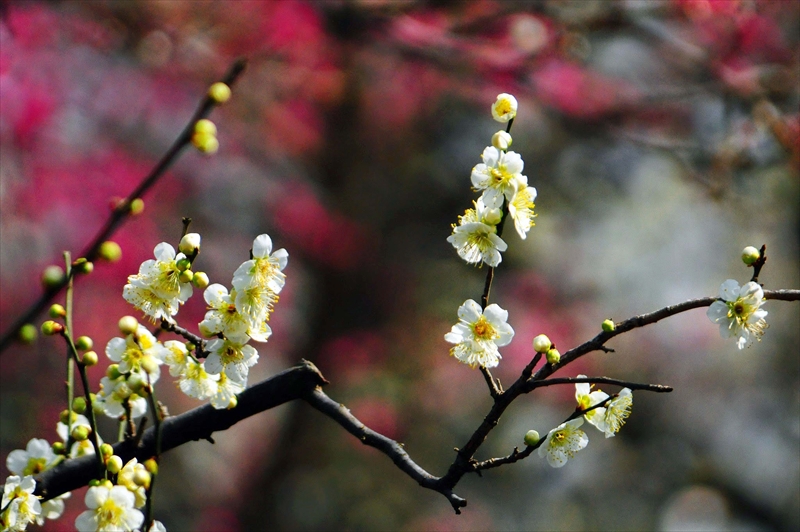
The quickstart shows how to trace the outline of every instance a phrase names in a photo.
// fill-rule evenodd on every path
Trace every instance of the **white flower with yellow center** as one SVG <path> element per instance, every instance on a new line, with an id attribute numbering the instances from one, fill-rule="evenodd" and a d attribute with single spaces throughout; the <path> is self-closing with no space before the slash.
<path id="1" fill-rule="evenodd" d="M 216 391 L 210 400 L 211 405 L 217 409 L 227 409 L 236 405 L 236 395 L 244 390 L 244 384 L 235 381 L 231 379 L 222 371 L 219 375 L 219 379 L 216 384 Z"/>
<path id="2" fill-rule="evenodd" d="M 120 419 L 126 416 L 126 407 L 130 409 L 132 418 L 135 419 L 144 415 L 147 410 L 147 403 L 146 399 L 133 392 L 127 382 L 124 376 L 118 378 L 113 380 L 106 376 L 101 379 L 100 385 L 100 389 L 96 396 L 97 403 L 106 415 L 115 419 Z"/>
<path id="3" fill-rule="evenodd" d="M 117 484 L 124 487 L 133 494 L 135 498 L 134 503 L 134 508 L 141 508 L 145 506 L 146 502 L 146 488 L 136 483 L 135 478 L 137 473 L 145 473 L 147 477 L 149 474 L 143 464 L 139 463 L 136 458 L 131 458 L 118 473 Z"/>
<path id="4" fill-rule="evenodd" d="M 42 514 L 46 519 L 53 520 L 58 519 L 64 513 L 65 507 L 65 500 L 71 497 L 71 492 L 67 492 L 59 496 L 41 503 L 42 510 Z"/>
<path id="5" fill-rule="evenodd" d="M 504 152 L 490 145 L 482 153 L 483 162 L 475 166 L 472 171 L 471 180 L 475 189 L 484 191 L 482 198 L 487 207 L 494 208 L 502 208 L 504 198 L 510 202 L 518 190 L 527 186 L 527 177 L 521 174 L 524 164 L 520 155 L 512 151 Z"/>
<path id="6" fill-rule="evenodd" d="M 597 427 L 604 432 L 606 438 L 613 437 L 621 428 L 630 414 L 630 410 L 632 406 L 632 391 L 628 388 L 623 388 L 617 395 L 617 396 L 607 403 L 602 417 Z"/>
<path id="7" fill-rule="evenodd" d="M 139 324 L 135 335 L 129 335 L 125 338 L 116 337 L 111 339 L 106 346 L 105 353 L 111 361 L 118 363 L 120 373 L 128 373 L 134 371 L 141 371 L 149 373 L 150 383 L 154 384 L 158 379 L 160 375 L 159 365 L 164 363 L 166 356 L 169 354 L 167 350 L 143 325 Z"/>
<path id="8" fill-rule="evenodd" d="M 493 118 L 497 121 L 503 123 L 507 122 L 516 116 L 518 107 L 518 103 L 515 97 L 506 93 L 502 93 L 497 96 L 496 102 L 492 103 L 491 111 Z"/>
<path id="9" fill-rule="evenodd" d="M 456 345 L 450 350 L 451 355 L 460 361 L 473 367 L 480 366 L 491 368 L 497 366 L 501 357 L 497 348 L 510 343 L 514 335 L 512 327 L 507 323 L 508 312 L 493 303 L 482 310 L 479 304 L 470 299 L 457 309 L 460 322 L 453 326 L 450 332 L 445 335 L 445 340 Z"/>
<path id="10" fill-rule="evenodd" d="M 14 450 L 9 453 L 6 462 L 7 467 L 10 472 L 21 477 L 32 475 L 36 475 L 48 469 L 57 463 L 58 457 L 53 451 L 47 440 L 34 438 L 29 441 L 25 450 Z"/>
<path id="11" fill-rule="evenodd" d="M 262 328 L 260 323 L 266 321 L 285 283 L 285 275 L 282 271 L 288 263 L 288 254 L 284 248 L 272 252 L 272 242 L 268 234 L 261 234 L 253 242 L 252 254 L 253 259 L 244 262 L 234 273 L 232 284 L 236 292 L 235 303 L 236 309 L 248 319 L 252 329 L 259 332 Z"/>
<path id="12" fill-rule="evenodd" d="M 167 351 L 163 361 L 168 365 L 169 369 L 170 375 L 174 377 L 179 377 L 184 371 L 191 358 L 184 342 L 173 340 L 164 341 L 164 346 Z"/>
<path id="13" fill-rule="evenodd" d="M 206 346 L 209 354 L 204 364 L 206 373 L 217 375 L 224 371 L 230 379 L 242 384 L 246 384 L 249 369 L 258 361 L 258 353 L 252 346 L 246 345 L 248 336 L 231 337 L 223 339 L 214 339 L 209 341 Z"/>
<path id="14" fill-rule="evenodd" d="M 602 402 L 609 397 L 608 394 L 598 390 L 592 392 L 590 383 L 576 383 L 576 392 L 575 396 L 580 410 L 586 410 L 591 407 Z M 584 417 L 588 422 L 596 427 L 600 428 L 606 410 L 603 406 L 585 413 Z M 585 378 L 585 375 L 578 375 L 579 378 Z"/>
<path id="15" fill-rule="evenodd" d="M 95 486 L 88 489 L 85 498 L 85 503 L 88 509 L 79 515 L 75 522 L 76 528 L 81 532 L 120 531 L 132 531 L 137 529 L 144 523 L 144 516 L 140 510 L 134 508 L 135 495 L 123 486 L 116 485 L 110 488 L 106 486 Z"/>
<path id="16" fill-rule="evenodd" d="M 496 267 L 502 260 L 501 252 L 507 250 L 507 244 L 496 233 L 496 225 L 502 218 L 502 214 L 499 208 L 487 208 L 480 197 L 474 204 L 475 209 L 467 209 L 464 215 L 459 216 L 459 225 L 453 225 L 453 232 L 447 239 L 456 249 L 459 256 L 468 263 L 475 264 L 482 262 L 492 267 Z"/>
<path id="17" fill-rule="evenodd" d="M 762 286 L 755 282 L 749 282 L 740 288 L 735 280 L 730 279 L 721 284 L 720 291 L 720 300 L 713 302 L 706 314 L 712 322 L 719 324 L 721 337 L 726 338 L 733 336 L 738 337 L 736 346 L 740 349 L 750 345 L 754 339 L 759 340 L 768 326 L 764 319 L 768 313 L 760 308 L 765 303 Z"/>
<path id="18" fill-rule="evenodd" d="M 3 526 L 2 530 L 17 531 L 25 530 L 28 524 L 34 523 L 43 524 L 42 510 L 40 502 L 37 497 L 33 495 L 36 483 L 32 475 L 22 477 L 15 475 L 8 477 L 4 485 L 2 500 L 0 506 L 3 511 L 0 515 L 0 522 Z"/>
<path id="19" fill-rule="evenodd" d="M 538 449 L 538 453 L 540 457 L 546 457 L 548 464 L 555 468 L 561 467 L 565 465 L 568 459 L 573 457 L 576 452 L 584 448 L 588 445 L 588 438 L 584 432 L 578 428 L 584 423 L 583 417 L 582 416 L 562 424 L 549 432 L 544 442 Z"/>
<path id="20" fill-rule="evenodd" d="M 192 294 L 192 287 L 190 283 L 181 283 L 179 279 L 180 271 L 175 263 L 186 257 L 182 253 L 176 255 L 174 248 L 167 243 L 163 242 L 156 246 L 154 250 L 155 260 L 146 260 L 140 267 L 138 274 L 129 276 L 128 281 L 123 290 L 123 298 L 137 308 L 141 310 L 153 321 L 160 319 L 174 322 L 173 316 L 178 312 L 179 305 L 183 304 Z"/>
<path id="21" fill-rule="evenodd" d="M 522 187 L 516 193 L 509 203 L 509 214 L 514 221 L 516 230 L 522 239 L 526 239 L 527 233 L 534 224 L 533 219 L 536 216 L 533 210 L 535 206 L 534 202 L 537 196 L 537 190 L 533 187 Z"/>
<path id="22" fill-rule="evenodd" d="M 201 400 L 206 400 L 211 398 L 217 391 L 217 382 L 221 375 L 213 375 L 208 373 L 205 369 L 204 364 L 196 361 L 190 357 L 178 381 L 178 385 L 182 392 L 188 396 Z"/>
<path id="23" fill-rule="evenodd" d="M 66 443 L 70 433 L 75 427 L 82 426 L 91 431 L 91 426 L 87 417 L 78 413 L 68 430 L 67 425 L 59 421 L 56 428 L 57 433 L 61 440 Z M 73 442 L 69 454 L 70 458 L 76 458 L 82 456 L 95 454 L 94 446 L 92 443 L 93 436 L 87 439 Z M 98 434 L 98 445 L 102 445 L 103 441 Z"/>
<path id="24" fill-rule="evenodd" d="M 202 333 L 208 337 L 221 333 L 226 336 L 246 334 L 256 341 L 266 342 L 272 331 L 264 320 L 254 323 L 249 315 L 240 314 L 235 305 L 236 293 L 235 289 L 229 294 L 227 288 L 220 284 L 212 284 L 204 291 L 204 297 L 208 305 L 209 309 L 199 327 Z"/>

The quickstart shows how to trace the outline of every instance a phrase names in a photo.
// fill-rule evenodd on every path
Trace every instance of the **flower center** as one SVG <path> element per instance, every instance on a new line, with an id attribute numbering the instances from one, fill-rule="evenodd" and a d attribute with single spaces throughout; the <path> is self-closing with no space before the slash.
<path id="1" fill-rule="evenodd" d="M 554 440 L 559 444 L 563 443 L 566 438 L 567 437 L 565 432 L 563 431 L 559 431 L 554 434 L 553 439 Z"/>
<path id="2" fill-rule="evenodd" d="M 496 336 L 494 328 L 489 324 L 484 316 L 481 316 L 478 320 L 473 327 L 473 331 L 476 337 L 482 339 L 489 340 L 495 338 Z"/>
<path id="3" fill-rule="evenodd" d="M 23 472 L 24 476 L 31 475 L 35 475 L 45 470 L 46 465 L 47 461 L 45 458 L 30 458 L 26 467 Z"/>
<path id="4" fill-rule="evenodd" d="M 119 525 L 122 514 L 122 509 L 110 498 L 108 498 L 97 511 L 98 528 L 101 529 L 110 525 Z"/>

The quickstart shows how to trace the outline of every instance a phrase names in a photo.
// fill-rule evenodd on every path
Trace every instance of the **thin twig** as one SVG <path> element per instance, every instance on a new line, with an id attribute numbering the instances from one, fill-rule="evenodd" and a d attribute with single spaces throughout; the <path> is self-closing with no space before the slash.
<path id="1" fill-rule="evenodd" d="M 673 387 L 657 384 L 638 383 L 605 377 L 565 377 L 563 378 L 554 378 L 538 381 L 530 380 L 525 388 L 525 394 L 537 388 L 549 386 L 553 385 L 566 384 L 589 383 L 594 384 L 608 384 L 623 387 L 627 387 L 633 391 L 638 390 L 649 391 L 659 393 L 668 393 L 673 391 Z"/>

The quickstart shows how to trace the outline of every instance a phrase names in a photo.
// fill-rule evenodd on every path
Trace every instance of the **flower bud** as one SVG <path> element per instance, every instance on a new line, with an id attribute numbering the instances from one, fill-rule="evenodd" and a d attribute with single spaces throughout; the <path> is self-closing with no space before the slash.
<path id="1" fill-rule="evenodd" d="M 194 274 L 191 270 L 187 269 L 188 270 L 181 271 L 178 276 L 179 281 L 182 283 L 187 283 L 191 282 L 192 279 Z"/>
<path id="2" fill-rule="evenodd" d="M 141 360 L 141 366 L 148 374 L 152 375 L 158 371 L 158 366 L 159 366 L 158 362 L 155 358 L 151 357 L 146 357 Z"/>
<path id="3" fill-rule="evenodd" d="M 512 142 L 512 138 L 510 134 L 506 131 L 500 130 L 493 135 L 491 141 L 493 146 L 499 150 L 507 150 L 511 146 Z"/>
<path id="4" fill-rule="evenodd" d="M 65 278 L 64 270 L 59 265 L 50 265 L 45 268 L 42 274 L 41 280 L 43 287 L 47 290 L 52 290 L 61 286 Z"/>
<path id="5" fill-rule="evenodd" d="M 121 372 L 119 370 L 119 364 L 112 364 L 107 367 L 106 376 L 112 381 L 117 379 L 121 376 Z"/>
<path id="6" fill-rule="evenodd" d="M 98 485 L 107 489 L 110 490 L 112 489 L 114 485 L 113 484 L 110 480 L 106 479 L 100 481 Z"/>
<path id="7" fill-rule="evenodd" d="M 85 258 L 77 258 L 73 263 L 73 267 L 76 271 L 76 272 L 84 274 L 88 274 L 92 272 L 94 267 L 92 262 L 89 261 Z"/>
<path id="8" fill-rule="evenodd" d="M 558 350 L 553 348 L 547 351 L 546 356 L 547 362 L 551 364 L 557 364 L 560 360 L 561 356 Z"/>
<path id="9" fill-rule="evenodd" d="M 98 255 L 100 258 L 109 262 L 116 262 L 120 260 L 122 254 L 121 247 L 116 242 L 110 241 L 104 241 L 100 246 L 98 250 Z"/>
<path id="10" fill-rule="evenodd" d="M 186 258 L 182 258 L 176 262 L 176 267 L 180 272 L 190 269 L 192 264 L 190 260 Z"/>
<path id="11" fill-rule="evenodd" d="M 90 350 L 93 346 L 93 341 L 90 337 L 86 336 L 82 336 L 77 338 L 75 342 L 75 346 L 77 350 L 85 351 Z"/>
<path id="12" fill-rule="evenodd" d="M 502 219 L 502 211 L 496 207 L 492 209 L 487 209 L 483 217 L 483 222 L 489 225 L 496 226 Z"/>
<path id="13" fill-rule="evenodd" d="M 55 319 L 62 318 L 66 316 L 66 310 L 62 305 L 58 304 L 53 304 L 50 308 L 48 313 L 50 317 Z"/>
<path id="14" fill-rule="evenodd" d="M 25 344 L 30 344 L 34 343 L 37 338 L 38 334 L 37 328 L 32 324 L 28 323 L 23 325 L 17 332 L 17 337 L 19 341 Z"/>
<path id="15" fill-rule="evenodd" d="M 81 362 L 84 366 L 89 367 L 96 365 L 99 361 L 99 357 L 95 351 L 86 351 L 81 358 Z"/>
<path id="16" fill-rule="evenodd" d="M 231 91 L 230 87 L 226 84 L 222 82 L 217 82 L 212 84 L 209 88 L 208 95 L 212 100 L 218 104 L 222 104 L 226 102 L 230 99 L 231 95 Z"/>
<path id="17" fill-rule="evenodd" d="M 135 333 L 138 329 L 138 320 L 132 316 L 128 315 L 121 318 L 118 323 L 118 327 L 120 331 L 123 335 L 127 335 Z"/>
<path id="18" fill-rule="evenodd" d="M 79 414 L 83 414 L 86 409 L 86 399 L 83 397 L 74 397 L 72 404 L 72 408 L 75 413 Z"/>
<path id="19" fill-rule="evenodd" d="M 152 458 L 149 458 L 151 459 L 146 460 L 143 465 L 144 465 L 145 469 L 152 475 L 157 475 L 158 473 L 158 464 L 156 460 Z"/>
<path id="20" fill-rule="evenodd" d="M 112 455 L 107 459 L 106 464 L 106 468 L 110 473 L 115 474 L 119 473 L 123 466 L 123 463 L 121 457 L 117 455 Z"/>
<path id="21" fill-rule="evenodd" d="M 82 441 L 86 440 L 89 436 L 91 429 L 85 425 L 79 425 L 72 428 L 71 434 L 72 438 L 76 441 Z"/>
<path id="22" fill-rule="evenodd" d="M 524 442 L 527 446 L 531 446 L 536 445 L 540 441 L 540 437 L 539 433 L 535 430 L 529 430 L 524 437 Z"/>
<path id="23" fill-rule="evenodd" d="M 130 389 L 140 395 L 140 393 L 147 383 L 140 373 L 136 372 L 129 374 L 127 378 L 127 383 Z"/>
<path id="24" fill-rule="evenodd" d="M 66 450 L 66 446 L 65 446 L 64 442 L 59 441 L 52 443 L 51 448 L 55 454 L 60 455 L 61 455 L 65 454 Z"/>
<path id="25" fill-rule="evenodd" d="M 533 339 L 533 347 L 536 352 L 541 353 L 546 353 L 553 346 L 550 340 L 545 334 L 540 334 Z"/>
<path id="26" fill-rule="evenodd" d="M 129 207 L 129 212 L 134 216 L 142 213 L 145 206 L 144 202 L 141 198 L 137 198 L 132 200 Z"/>
<path id="27" fill-rule="evenodd" d="M 100 453 L 104 460 L 107 461 L 109 457 L 113 456 L 113 448 L 110 444 L 106 443 L 104 443 L 100 445 Z"/>
<path id="28" fill-rule="evenodd" d="M 103 481 L 102 481 L 98 479 L 91 479 L 88 484 L 89 487 L 96 487 L 100 486 Z"/>
<path id="29" fill-rule="evenodd" d="M 502 93 L 497 96 L 497 100 L 492 106 L 491 110 L 493 118 L 498 122 L 505 123 L 512 119 L 516 116 L 518 105 L 518 103 L 514 96 L 506 93 Z"/>
<path id="30" fill-rule="evenodd" d="M 43 323 L 41 327 L 41 332 L 46 336 L 50 336 L 60 334 L 64 329 L 63 325 L 51 320 L 48 320 Z"/>
<path id="31" fill-rule="evenodd" d="M 753 265 L 760 257 L 760 253 L 758 249 L 752 246 L 748 246 L 743 249 L 741 258 L 744 263 L 749 266 Z"/>
<path id="32" fill-rule="evenodd" d="M 199 252 L 201 243 L 201 236 L 197 233 L 188 233 L 183 236 L 179 244 L 179 251 L 183 253 L 188 256 L 192 256 Z"/>
<path id="33" fill-rule="evenodd" d="M 217 132 L 217 127 L 211 120 L 207 119 L 199 119 L 195 124 L 194 130 L 196 134 L 203 134 L 212 136 L 216 136 Z"/>
<path id="34" fill-rule="evenodd" d="M 146 487 L 144 489 L 149 489 L 151 481 L 151 476 L 149 472 L 143 469 L 138 468 L 134 470 L 133 478 L 133 482 L 138 486 Z"/>
<path id="35" fill-rule="evenodd" d="M 71 417 L 71 423 L 70 420 L 70 411 L 65 409 L 60 413 L 59 418 L 60 422 L 66 425 L 70 425 L 77 420 L 77 415 L 73 410 Z"/>
<path id="36" fill-rule="evenodd" d="M 230 401 L 227 407 L 226 408 L 230 410 L 231 409 L 235 408 L 238 404 L 238 398 L 235 396 L 233 396 Z"/>
<path id="37" fill-rule="evenodd" d="M 191 143 L 202 153 L 208 154 L 210 155 L 217 152 L 219 148 L 219 142 L 215 135 L 197 132 L 192 136 Z"/>
<path id="38" fill-rule="evenodd" d="M 210 283 L 210 281 L 206 273 L 202 272 L 195 272 L 192 278 L 192 284 L 197 288 L 202 290 L 208 287 Z"/>
<path id="39" fill-rule="evenodd" d="M 602 322 L 601 327 L 604 332 L 611 332 L 615 330 L 615 325 L 614 321 L 610 319 L 607 319 Z"/>

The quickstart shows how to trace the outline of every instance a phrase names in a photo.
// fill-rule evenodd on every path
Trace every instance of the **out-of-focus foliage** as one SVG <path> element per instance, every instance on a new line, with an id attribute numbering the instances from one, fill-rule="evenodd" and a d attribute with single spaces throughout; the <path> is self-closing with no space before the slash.
<path id="1" fill-rule="evenodd" d="M 466 266 L 445 240 L 458 215 L 471 204 L 470 171 L 497 128 L 488 108 L 501 91 L 519 99 L 513 148 L 524 157 L 529 182 L 538 189 L 536 225 L 525 242 L 508 232 L 509 249 L 497 273 L 492 299 L 507 310 L 516 335 L 496 372 L 504 383 L 513 381 L 533 354 L 530 339 L 544 331 L 563 351 L 593 336 L 607 316 L 619 320 L 692 297 L 715 295 L 723 279 L 750 279 L 738 256 L 744 246 L 767 244 L 769 260 L 760 280 L 769 288 L 798 287 L 799 3 L 790 0 L 376 1 L 338 1 L 321 3 L 245 1 L 5 2 L 0 25 L 0 227 L 2 231 L 0 325 L 3 330 L 39 295 L 38 273 L 67 249 L 77 253 L 107 218 L 111 197 L 127 195 L 181 130 L 200 97 L 238 55 L 251 60 L 230 102 L 211 116 L 219 128 L 220 151 L 211 158 L 188 152 L 145 199 L 146 209 L 115 235 L 124 257 L 77 282 L 75 330 L 104 346 L 129 308 L 121 298 L 122 285 L 161 240 L 177 244 L 184 215 L 204 238 L 199 267 L 225 285 L 257 234 L 267 232 L 291 254 L 286 288 L 270 323 L 274 332 L 249 380 L 256 382 L 304 357 L 313 360 L 331 382 L 328 393 L 374 429 L 399 440 L 422 466 L 440 475 L 488 410 L 490 400 L 480 373 L 450 359 L 444 338 L 462 301 L 480 296 L 485 271 Z M 791 529 L 800 526 L 800 420 L 797 305 L 768 302 L 770 328 L 761 342 L 740 353 L 698 310 L 622 337 L 612 344 L 618 353 L 592 355 L 562 371 L 666 383 L 677 388 L 670 396 L 637 394 L 631 418 L 616 439 L 590 434 L 590 445 L 560 470 L 537 458 L 466 479 L 458 488 L 470 504 L 459 517 L 438 494 L 420 489 L 385 458 L 302 404 L 264 413 L 207 442 L 192 443 L 163 457 L 155 517 L 176 530 L 333 529 Z M 14 348 L 0 358 L 2 458 L 35 436 L 55 440 L 55 424 L 63 403 L 63 347 L 52 338 Z M 523 399 L 510 409 L 479 454 L 481 458 L 508 454 L 532 427 L 545 434 L 573 411 L 573 389 L 551 387 Z M 158 395 L 174 414 L 196 406 L 164 381 Z M 191 329 L 203 317 L 204 303 L 197 294 L 180 313 L 181 323 Z M 69 500 L 64 526 L 82 511 L 82 492 Z M 105 365 L 89 372 L 97 384 Z"/>

